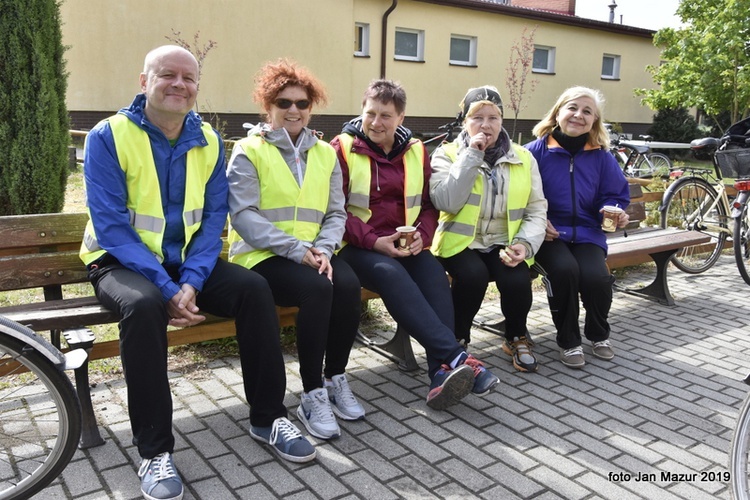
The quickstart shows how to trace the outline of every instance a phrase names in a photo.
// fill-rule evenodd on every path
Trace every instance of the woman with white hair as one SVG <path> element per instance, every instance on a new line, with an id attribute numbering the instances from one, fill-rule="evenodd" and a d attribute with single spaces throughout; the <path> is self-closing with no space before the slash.
<path id="1" fill-rule="evenodd" d="M 625 209 L 629 203 L 629 187 L 621 169 L 609 151 L 609 138 L 602 115 L 604 99 L 597 90 L 584 87 L 573 87 L 564 91 L 544 118 L 533 129 L 536 140 L 526 145 L 537 160 L 548 205 L 546 237 L 535 258 L 547 273 L 548 297 L 563 365 L 579 370 L 585 363 L 579 324 L 579 293 L 586 312 L 584 335 L 592 344 L 592 355 L 609 361 L 615 356 L 610 341 L 609 311 L 611 306 L 613 277 L 606 265 L 607 243 L 602 226 L 602 208 L 607 204 Z M 617 228 L 628 224 L 628 215 L 622 211 L 617 222 Z"/>
<path id="2" fill-rule="evenodd" d="M 455 311 L 456 337 L 468 344 L 472 321 L 481 306 L 489 280 L 495 281 L 501 294 L 500 303 L 506 322 L 503 349 L 511 357 L 515 368 L 523 372 L 537 371 L 537 362 L 532 352 L 526 322 L 532 303 L 530 266 L 544 238 L 546 223 L 546 202 L 536 161 L 526 149 L 512 142 L 502 123 L 502 101 L 496 87 L 485 86 L 470 89 L 460 104 L 464 127 L 456 140 L 442 145 L 436 150 L 431 162 L 433 172 L 430 183 L 430 195 L 434 206 L 442 211 L 432 249 L 452 278 L 452 295 Z"/>

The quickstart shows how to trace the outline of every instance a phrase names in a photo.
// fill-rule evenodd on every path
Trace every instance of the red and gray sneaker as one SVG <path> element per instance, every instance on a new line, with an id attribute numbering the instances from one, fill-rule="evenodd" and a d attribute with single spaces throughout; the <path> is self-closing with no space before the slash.
<path id="1" fill-rule="evenodd" d="M 459 402 L 460 400 L 471 392 L 474 385 L 474 373 L 471 367 L 467 364 L 463 364 L 451 370 L 450 366 L 443 364 L 433 378 L 427 398 L 427 405 L 432 408 L 438 410 L 443 410 Z"/>
<path id="2" fill-rule="evenodd" d="M 468 366 L 472 368 L 474 377 L 473 386 L 471 390 L 472 393 L 478 396 L 483 396 L 490 392 L 499 382 L 499 378 L 484 367 L 484 364 L 473 356 L 463 352 L 459 358 L 459 362 L 457 369 L 462 366 Z"/>

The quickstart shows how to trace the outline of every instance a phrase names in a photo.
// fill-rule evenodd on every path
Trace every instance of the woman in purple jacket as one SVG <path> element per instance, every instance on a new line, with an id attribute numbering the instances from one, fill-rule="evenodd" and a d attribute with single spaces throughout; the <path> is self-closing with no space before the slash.
<path id="1" fill-rule="evenodd" d="M 615 356 L 609 340 L 610 328 L 607 320 L 612 300 L 612 286 L 614 279 L 606 265 L 607 246 L 605 233 L 601 228 L 603 206 L 611 204 L 625 209 L 629 203 L 629 187 L 622 171 L 609 151 L 609 136 L 603 125 L 602 112 L 604 100 L 599 91 L 583 87 L 572 87 L 563 92 L 546 116 L 533 129 L 536 140 L 526 145 L 538 162 L 545 195 L 548 201 L 547 227 L 545 239 L 535 259 L 547 271 L 546 282 L 551 313 L 556 328 L 562 363 L 571 368 L 581 369 L 585 363 L 578 320 L 579 314 L 579 293 L 586 312 L 584 335 L 592 344 L 592 352 L 597 357 L 608 360 Z M 624 227 L 628 222 L 628 215 L 622 211 L 616 227 Z"/>

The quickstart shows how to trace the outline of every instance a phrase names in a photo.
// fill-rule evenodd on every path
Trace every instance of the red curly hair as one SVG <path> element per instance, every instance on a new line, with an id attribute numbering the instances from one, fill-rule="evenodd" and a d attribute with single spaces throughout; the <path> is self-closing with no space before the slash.
<path id="1" fill-rule="evenodd" d="M 265 110 L 269 108 L 274 102 L 279 93 L 289 86 L 298 86 L 304 89 L 313 105 L 324 105 L 328 102 L 326 92 L 322 83 L 307 69 L 288 59 L 282 58 L 274 62 L 268 62 L 259 70 L 255 77 L 255 89 L 253 93 L 253 100 Z"/>

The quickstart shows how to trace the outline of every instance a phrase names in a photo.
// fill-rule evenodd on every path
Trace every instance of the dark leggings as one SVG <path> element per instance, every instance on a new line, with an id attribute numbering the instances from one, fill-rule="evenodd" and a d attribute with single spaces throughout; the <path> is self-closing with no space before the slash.
<path id="1" fill-rule="evenodd" d="M 333 284 L 328 280 L 327 276 L 304 264 L 298 264 L 279 255 L 265 260 L 254 266 L 253 270 L 266 278 L 272 290 L 276 304 L 280 306 L 297 306 L 299 310 L 296 320 L 297 345 L 301 379 L 306 393 L 322 386 L 322 373 L 328 378 L 344 373 L 359 324 L 361 287 L 356 274 L 344 260 L 334 256 L 331 260 L 333 271 Z M 325 371 L 322 363 L 325 354 Z"/>
<path id="2" fill-rule="evenodd" d="M 586 312 L 584 331 L 585 338 L 593 342 L 609 339 L 610 327 L 607 320 L 612 301 L 614 277 L 610 273 L 606 265 L 605 251 L 597 245 L 588 243 L 572 244 L 557 239 L 552 241 L 545 241 L 536 255 L 536 259 L 548 274 L 545 279 L 548 286 L 548 299 L 552 316 L 557 332 L 557 343 L 560 348 L 567 349 L 581 345 L 581 337 L 579 325 L 579 293 Z"/>
<path id="3" fill-rule="evenodd" d="M 175 440 L 172 431 L 173 407 L 167 371 L 167 327 L 169 319 L 165 303 L 158 288 L 149 280 L 140 274 L 125 268 L 113 259 L 108 264 L 90 271 L 89 275 L 98 298 L 104 306 L 120 315 L 120 352 L 128 394 L 128 408 L 134 442 L 142 458 L 151 458 L 163 452 L 173 452 Z M 270 426 L 276 418 L 287 416 L 284 400 L 286 385 L 284 361 L 280 348 L 278 319 L 271 291 L 265 279 L 257 273 L 219 259 L 195 302 L 201 310 L 221 317 L 234 317 L 239 348 L 246 399 L 250 406 L 250 422 L 256 426 Z"/>
<path id="4" fill-rule="evenodd" d="M 532 301 L 531 280 L 529 267 L 524 262 L 512 268 L 504 265 L 498 256 L 499 248 L 486 253 L 468 248 L 449 258 L 439 259 L 452 279 L 451 289 L 455 312 L 456 338 L 470 341 L 470 331 L 474 317 L 482 305 L 488 283 L 491 279 L 496 283 L 500 296 L 501 309 L 506 321 L 505 328 L 505 338 L 511 341 L 516 337 L 524 336 L 528 333 L 526 324 Z"/>
<path id="5" fill-rule="evenodd" d="M 443 363 L 449 363 L 463 351 L 457 342 L 454 333 L 454 316 L 450 288 L 445 272 L 434 256 L 427 251 L 423 251 L 416 255 L 396 259 L 371 250 L 367 250 L 348 245 L 338 254 L 342 259 L 347 261 L 358 276 L 363 286 L 378 293 L 392 318 L 425 348 L 428 365 L 428 372 L 431 379 Z"/>

